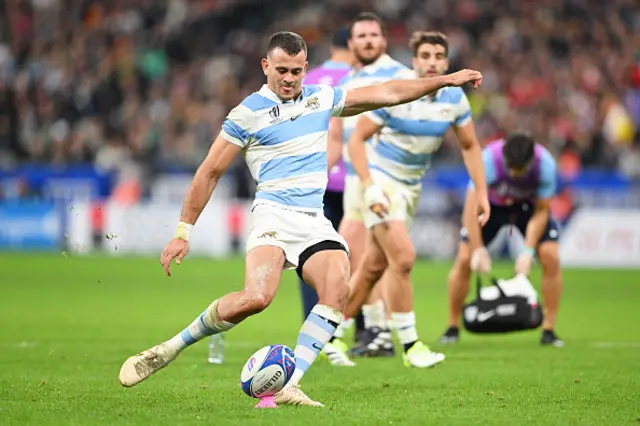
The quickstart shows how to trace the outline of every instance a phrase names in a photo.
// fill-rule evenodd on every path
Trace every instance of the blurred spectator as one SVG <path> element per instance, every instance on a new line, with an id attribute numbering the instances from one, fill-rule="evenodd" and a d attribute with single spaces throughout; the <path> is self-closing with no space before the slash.
<path id="1" fill-rule="evenodd" d="M 591 166 L 617 168 L 632 177 L 640 179 L 640 4 L 635 0 L 584 1 L 576 0 L 328 0 L 324 1 L 202 0 L 5 0 L 0 29 L 0 168 L 20 162 L 54 162 L 60 164 L 95 162 L 98 167 L 120 171 L 129 193 L 139 193 L 147 180 L 165 168 L 193 170 L 205 155 L 227 111 L 264 82 L 259 60 L 263 56 L 266 39 L 271 32 L 285 29 L 299 32 L 308 40 L 310 65 L 323 61 L 328 53 L 328 34 L 362 10 L 375 10 L 389 22 L 389 54 L 410 65 L 411 55 L 406 42 L 413 29 L 443 30 L 450 38 L 451 70 L 467 67 L 481 70 L 486 78 L 481 89 L 469 94 L 478 131 L 483 143 L 517 129 L 528 129 L 557 156 L 570 150 L 572 155 L 560 164 L 573 170 Z M 461 162 L 454 138 L 448 138 L 436 160 L 442 162 Z M 246 184 L 246 171 L 239 165 L 235 173 Z"/>

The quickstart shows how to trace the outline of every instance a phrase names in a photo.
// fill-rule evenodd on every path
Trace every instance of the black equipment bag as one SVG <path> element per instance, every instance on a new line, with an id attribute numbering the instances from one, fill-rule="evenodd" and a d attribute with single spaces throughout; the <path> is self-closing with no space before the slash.
<path id="1" fill-rule="evenodd" d="M 476 275 L 476 290 L 477 298 L 464 306 L 462 314 L 464 328 L 471 333 L 500 333 L 536 329 L 542 324 L 543 318 L 542 306 L 538 303 L 534 305 L 529 303 L 526 297 L 520 296 L 507 297 L 494 277 L 490 279 L 501 295 L 495 300 L 482 300 L 481 295 L 482 281 L 479 275 Z"/>

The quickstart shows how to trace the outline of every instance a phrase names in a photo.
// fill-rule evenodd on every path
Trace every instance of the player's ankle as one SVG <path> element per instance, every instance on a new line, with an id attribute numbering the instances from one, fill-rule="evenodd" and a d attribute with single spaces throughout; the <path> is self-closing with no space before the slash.
<path id="1" fill-rule="evenodd" d="M 417 340 L 413 341 L 412 342 L 403 344 L 403 348 L 405 353 L 409 351 L 417 342 Z"/>

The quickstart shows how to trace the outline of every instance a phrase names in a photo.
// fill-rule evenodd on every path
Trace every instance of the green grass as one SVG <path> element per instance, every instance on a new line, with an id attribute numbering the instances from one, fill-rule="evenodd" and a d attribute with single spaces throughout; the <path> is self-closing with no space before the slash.
<path id="1" fill-rule="evenodd" d="M 191 258 L 175 269 L 173 278 L 165 278 L 156 259 L 68 258 L 61 256 L 0 254 L 0 417 L 3 425 L 42 424 L 114 425 L 119 424 L 190 424 L 213 425 L 241 424 L 398 425 L 487 425 L 500 424 L 535 425 L 637 425 L 640 414 L 640 284 L 638 271 L 565 271 L 565 292 L 557 330 L 568 345 L 563 349 L 540 347 L 538 331 L 502 336 L 474 336 L 463 333 L 460 345 L 444 348 L 435 343 L 432 347 L 444 350 L 448 357 L 446 363 L 428 371 L 403 368 L 400 359 L 360 360 L 356 369 L 334 368 L 318 361 L 302 382 L 310 396 L 327 404 L 325 409 L 281 407 L 277 410 L 253 410 L 255 401 L 245 396 L 238 387 L 241 367 L 252 352 L 269 343 L 284 343 L 293 347 L 302 319 L 295 273 L 286 272 L 276 301 L 262 315 L 251 318 L 227 335 L 226 359 L 222 367 L 206 364 L 206 344 L 200 343 L 186 350 L 171 366 L 134 389 L 123 389 L 116 378 L 123 359 L 178 332 L 215 298 L 243 284 L 243 262 L 238 260 L 216 262 Z M 445 327 L 445 281 L 449 264 L 420 263 L 415 269 L 414 282 L 419 330 L 424 342 L 435 342 Z M 505 275 L 509 266 L 500 265 Z"/>

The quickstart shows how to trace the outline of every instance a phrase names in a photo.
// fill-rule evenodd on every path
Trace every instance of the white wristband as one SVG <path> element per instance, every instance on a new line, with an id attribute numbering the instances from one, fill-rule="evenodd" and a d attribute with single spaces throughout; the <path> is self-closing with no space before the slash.
<path id="1" fill-rule="evenodd" d="M 191 233 L 193 226 L 192 224 L 188 224 L 184 222 L 179 222 L 174 238 L 177 239 L 183 240 L 188 242 L 190 238 Z"/>

